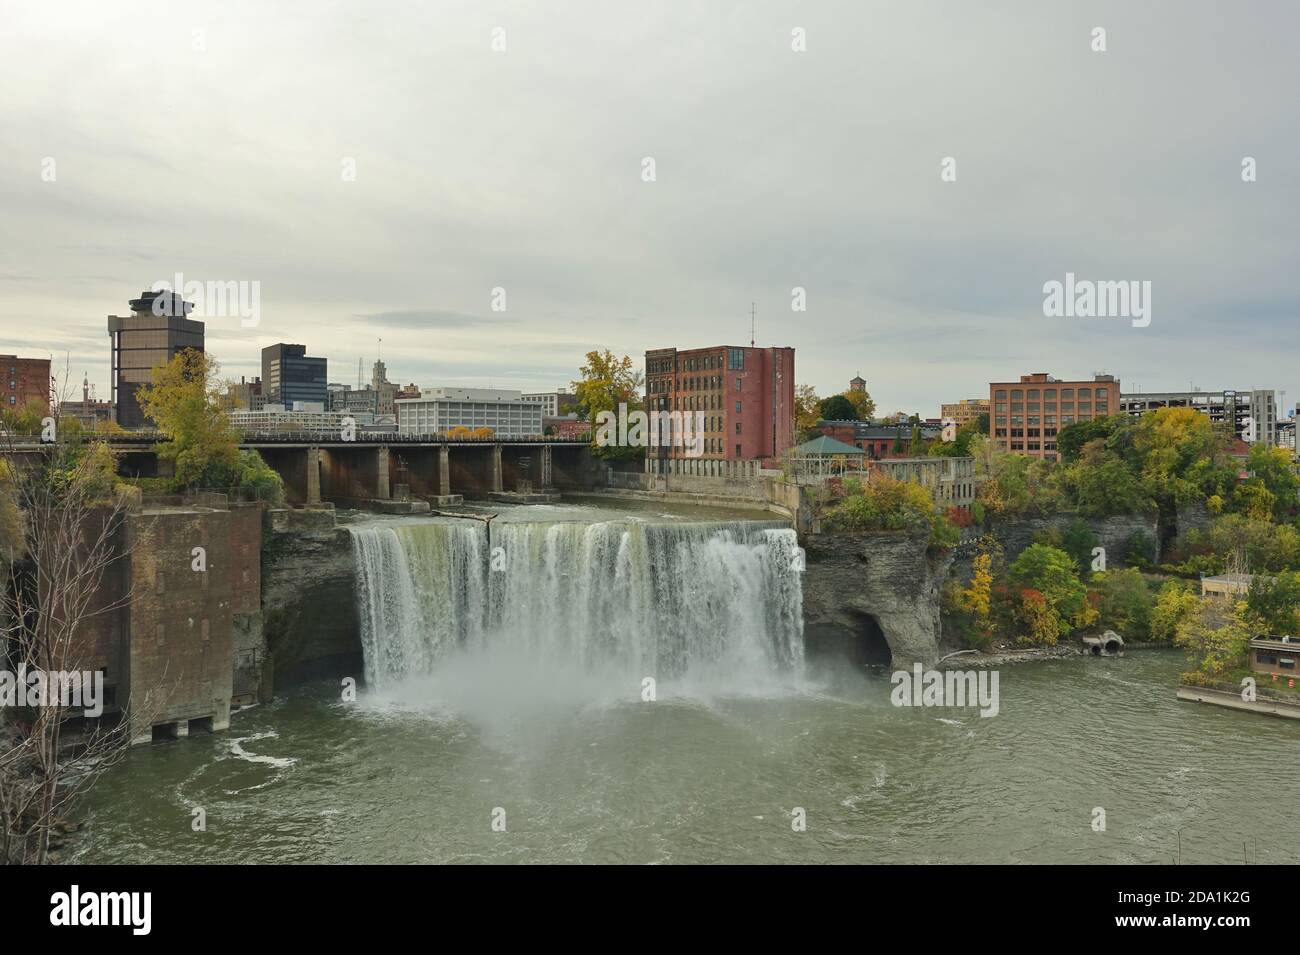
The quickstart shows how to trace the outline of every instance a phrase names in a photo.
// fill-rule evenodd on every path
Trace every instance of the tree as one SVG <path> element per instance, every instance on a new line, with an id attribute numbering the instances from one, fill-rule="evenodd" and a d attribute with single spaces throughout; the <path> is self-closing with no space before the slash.
<path id="1" fill-rule="evenodd" d="M 820 403 L 819 410 L 821 418 L 825 420 L 837 420 L 853 421 L 860 420 L 856 408 L 844 395 L 835 395 L 825 399 Z"/>
<path id="2" fill-rule="evenodd" d="M 993 577 L 991 567 L 992 561 L 989 553 L 981 553 L 974 558 L 972 579 L 968 587 L 959 592 L 958 605 L 960 609 L 971 616 L 976 630 L 983 643 L 991 638 L 995 628 L 991 617 Z"/>
<path id="3" fill-rule="evenodd" d="M 175 483 L 179 488 L 229 486 L 228 476 L 236 466 L 238 454 L 237 440 L 221 401 L 220 387 L 216 379 L 218 365 L 210 355 L 193 349 L 182 349 L 166 364 L 153 368 L 151 383 L 142 386 L 137 393 L 141 408 L 168 440 L 157 445 L 158 456 L 173 463 Z"/>
<path id="4" fill-rule="evenodd" d="M 47 415 L 45 403 L 32 398 L 19 408 L 0 408 L 0 429 L 14 435 L 31 436 L 40 435 L 43 420 Z"/>
<path id="5" fill-rule="evenodd" d="M 1199 602 L 1198 597 L 1181 582 L 1171 579 L 1163 585 L 1157 595 L 1150 619 L 1150 634 L 1153 640 L 1165 642 L 1174 642 L 1179 626 L 1196 610 Z"/>
<path id="6" fill-rule="evenodd" d="M 836 500 L 824 510 L 820 520 L 825 531 L 861 531 L 882 530 L 913 531 L 929 529 L 929 546 L 940 548 L 953 546 L 960 537 L 960 531 L 935 507 L 930 492 L 916 482 L 902 481 L 884 475 L 875 475 L 868 481 L 849 479 L 842 482 Z"/>
<path id="7" fill-rule="evenodd" d="M 1060 484 L 1081 514 L 1090 517 L 1102 517 L 1114 514 L 1147 513 L 1154 507 L 1154 503 L 1142 483 L 1119 454 L 1108 449 L 1102 439 L 1094 439 L 1083 446 L 1074 463 L 1062 465 L 1059 471 Z"/>
<path id="8" fill-rule="evenodd" d="M 795 414 L 795 430 L 801 441 L 810 439 L 816 432 L 816 425 L 821 416 L 820 409 L 821 399 L 817 396 L 814 386 L 804 384 L 796 386 L 794 410 Z"/>
<path id="9" fill-rule="evenodd" d="M 1122 416 L 1111 416 L 1076 422 L 1065 426 L 1058 431 L 1056 439 L 1057 449 L 1063 461 L 1067 462 L 1075 460 L 1084 446 L 1095 440 L 1100 440 L 1104 443 L 1119 428 L 1124 427 L 1128 420 Z"/>
<path id="10" fill-rule="evenodd" d="M 1143 415 L 1132 429 L 1132 456 L 1147 492 L 1160 506 L 1162 515 L 1172 517 L 1178 506 L 1201 501 L 1208 494 L 1231 488 L 1235 482 L 1235 473 L 1226 459 L 1226 436 L 1214 428 L 1208 417 L 1191 408 L 1161 408 Z"/>
<path id="11" fill-rule="evenodd" d="M 869 420 L 875 413 L 876 404 L 867 391 L 856 391 L 849 389 L 840 394 L 853 406 L 855 420 L 864 421 Z"/>
<path id="12" fill-rule="evenodd" d="M 644 380 L 641 373 L 635 370 L 630 356 L 617 357 L 607 349 L 603 352 L 591 351 L 586 354 L 586 363 L 579 369 L 580 379 L 570 383 L 576 399 L 578 419 L 595 423 L 603 411 L 618 416 L 621 404 L 629 412 L 642 409 L 639 392 Z M 645 456 L 645 447 L 621 447 L 599 443 L 599 435 L 594 433 L 592 440 L 592 455 L 603 458 L 630 459 Z"/>
<path id="13" fill-rule="evenodd" d="M 1155 563 L 1158 555 L 1156 542 L 1152 536 L 1143 530 L 1139 529 L 1132 532 L 1125 542 L 1123 557 L 1124 563 L 1131 567 L 1146 567 Z"/>
<path id="14" fill-rule="evenodd" d="M 1045 631 L 1045 621 L 1052 622 L 1057 636 L 1064 636 L 1076 628 L 1090 625 L 1096 620 L 1097 612 L 1087 602 L 1087 591 L 1077 574 L 1074 562 L 1068 553 L 1045 544 L 1034 544 L 1024 550 L 1008 569 L 1011 583 L 1022 589 L 1021 600 L 1022 619 L 1029 624 L 1036 640 L 1042 641 Z"/>
<path id="15" fill-rule="evenodd" d="M 1135 569 L 1121 569 L 1095 574 L 1094 579 L 1100 599 L 1100 623 L 1104 626 L 1118 631 L 1129 640 L 1146 640 L 1150 637 L 1153 600 L 1142 574 Z"/>
<path id="16" fill-rule="evenodd" d="M 144 385 L 137 393 L 141 408 L 168 439 L 155 447 L 159 458 L 173 463 L 173 485 L 178 489 L 248 487 L 259 488 L 259 494 L 278 499 L 283 493 L 282 481 L 256 451 L 240 451 L 237 437 L 224 406 L 223 387 L 216 377 L 220 367 L 212 355 L 192 349 L 182 349 L 166 364 L 153 368 L 151 383 Z"/>
<path id="17" fill-rule="evenodd" d="M 600 411 L 617 412 L 620 404 L 626 404 L 629 409 L 640 408 L 639 392 L 644 380 L 642 374 L 634 369 L 632 360 L 628 355 L 618 358 L 607 348 L 604 352 L 591 351 L 586 354 L 586 363 L 579 369 L 580 379 L 571 383 L 571 388 L 577 400 L 577 413 L 580 420 L 594 421 Z"/>
<path id="18" fill-rule="evenodd" d="M 1246 506 L 1239 507 L 1243 512 L 1281 522 L 1286 521 L 1295 513 L 1300 482 L 1291 463 L 1290 453 L 1284 448 L 1253 444 L 1249 451 L 1246 468 L 1250 476 L 1245 484 L 1238 488 L 1240 499 L 1247 500 Z"/>
<path id="19" fill-rule="evenodd" d="M 13 669 L 49 675 L 91 670 L 82 633 L 93 618 L 123 608 L 130 595 L 113 594 L 119 563 L 125 556 L 123 525 L 127 499 L 114 491 L 115 456 L 104 444 L 88 442 L 79 427 L 62 427 L 55 402 L 53 441 L 20 450 L 9 442 L 0 469 L 0 577 L 0 654 Z M 73 801 L 121 756 L 130 721 L 124 718 L 112 726 L 99 719 L 84 727 L 71 748 L 65 733 L 74 714 L 71 699 L 56 695 L 16 711 L 0 706 L 0 863 L 41 864 L 51 860 L 51 835 Z"/>
<path id="20" fill-rule="evenodd" d="M 954 440 L 950 442 L 940 441 L 934 442 L 928 453 L 934 456 L 964 457 L 971 456 L 972 442 L 988 434 L 988 414 L 982 413 L 975 418 L 958 428 Z"/>
<path id="21" fill-rule="evenodd" d="M 1252 579 L 1247 598 L 1247 607 L 1256 629 L 1265 633 L 1280 635 L 1300 635 L 1300 572 L 1283 572 L 1272 578 L 1260 575 Z"/>
<path id="22" fill-rule="evenodd" d="M 1075 561 L 1080 573 L 1086 575 L 1091 572 L 1093 549 L 1099 545 L 1100 541 L 1087 522 L 1077 516 L 1071 522 L 1062 536 L 1062 547 Z"/>
<path id="23" fill-rule="evenodd" d="M 1224 612 L 1221 606 L 1203 599 L 1197 602 L 1195 610 L 1184 617 L 1177 628 L 1175 643 L 1187 650 L 1189 662 L 1193 668 L 1191 676 L 1199 681 L 1215 681 L 1226 677 L 1246 664 L 1250 637 L 1250 628 L 1245 616 L 1245 602 L 1237 602 L 1230 611 Z"/>

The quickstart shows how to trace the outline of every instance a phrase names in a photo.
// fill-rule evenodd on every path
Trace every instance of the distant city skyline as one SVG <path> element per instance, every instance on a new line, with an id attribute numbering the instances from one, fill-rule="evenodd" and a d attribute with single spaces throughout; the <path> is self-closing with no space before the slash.
<path id="1" fill-rule="evenodd" d="M 1271 94 L 1300 87 L 1293 47 L 1300 11 L 1279 1 L 1232 8 L 1197 2 L 966 5 L 829 3 L 806 9 L 777 3 L 633 8 L 590 2 L 553 7 L 463 7 L 378 16 L 361 4 L 313 13 L 253 6 L 230 19 L 221 4 L 49 5 L 9 2 L 0 47 L 0 263 L 1 351 L 51 360 L 77 399 L 83 374 L 108 398 L 110 357 L 105 321 L 152 284 L 181 272 L 200 281 L 260 282 L 260 323 L 204 316 L 208 348 L 228 378 L 259 376 L 262 347 L 296 341 L 329 361 L 329 381 L 354 384 L 359 357 L 367 380 L 381 338 L 390 381 L 547 391 L 568 386 L 588 350 L 607 348 L 635 359 L 664 341 L 685 348 L 750 341 L 750 302 L 757 305 L 757 344 L 797 349 L 797 380 L 833 395 L 860 372 L 882 415 L 898 410 L 937 416 L 940 403 L 985 395 L 989 383 L 1040 370 L 1068 380 L 1113 373 L 1125 392 L 1264 387 L 1300 397 L 1288 335 L 1300 317 L 1299 128 Z M 1151 282 L 1149 327 L 1113 319 L 1044 317 L 1044 284 L 1072 273 L 1089 280 Z M 1089 48 L 1095 27 L 1107 29 L 1107 51 Z M 1256 181 L 1242 181 L 1244 159 L 1257 163 Z M 805 30 L 806 50 L 792 50 L 792 30 Z M 955 182 L 941 179 L 945 159 L 954 158 Z"/>

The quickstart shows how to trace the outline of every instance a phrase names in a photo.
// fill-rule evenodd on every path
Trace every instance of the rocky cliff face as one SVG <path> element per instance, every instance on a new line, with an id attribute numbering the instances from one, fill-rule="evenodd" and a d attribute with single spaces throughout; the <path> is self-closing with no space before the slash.
<path id="1" fill-rule="evenodd" d="M 1136 531 L 1144 532 L 1153 542 L 1159 540 L 1158 518 L 1153 514 L 1149 516 L 1135 515 L 1121 515 L 1102 518 L 1087 519 L 1087 524 L 1099 540 L 1099 544 L 1106 549 L 1108 565 L 1122 566 L 1128 540 Z M 1064 533 L 1077 516 L 1072 514 L 1059 514 L 1044 518 L 1028 518 L 996 521 L 988 530 L 1001 543 L 1005 560 L 1009 563 L 1013 561 L 1041 535 L 1054 531 Z M 974 545 L 975 534 L 968 532 L 969 536 L 954 549 L 953 578 L 964 584 L 968 583 L 973 572 L 971 564 L 977 551 Z"/>
<path id="2" fill-rule="evenodd" d="M 803 580 L 803 602 L 806 642 L 810 651 L 827 650 L 843 653 L 858 662 L 888 664 L 902 668 L 919 661 L 928 667 L 937 661 L 940 632 L 940 589 L 948 573 L 952 556 L 927 554 L 927 536 L 884 532 L 816 535 L 805 538 L 806 568 Z"/>
<path id="3" fill-rule="evenodd" d="M 276 687 L 320 676 L 351 675 L 360 677 L 362 668 L 355 600 L 354 566 L 351 542 L 347 531 L 334 525 L 332 512 L 274 512 L 263 539 L 262 562 L 263 632 L 273 667 Z"/>

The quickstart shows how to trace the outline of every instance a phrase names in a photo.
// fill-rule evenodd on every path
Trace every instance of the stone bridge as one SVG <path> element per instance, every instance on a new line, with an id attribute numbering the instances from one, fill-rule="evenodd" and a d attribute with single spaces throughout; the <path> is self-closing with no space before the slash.
<path id="1" fill-rule="evenodd" d="M 484 439 L 398 434 L 358 434 L 355 440 L 344 440 L 336 433 L 245 433 L 239 447 L 256 450 L 283 479 L 287 503 L 307 506 L 325 501 L 340 503 L 415 498 L 439 505 L 455 503 L 461 496 L 486 497 L 496 494 L 542 494 L 592 488 L 596 477 L 587 440 L 545 437 L 510 439 Z M 131 432 L 104 438 L 119 455 L 119 472 L 128 477 L 166 476 L 165 465 L 156 454 L 156 444 L 165 439 L 156 432 Z"/>

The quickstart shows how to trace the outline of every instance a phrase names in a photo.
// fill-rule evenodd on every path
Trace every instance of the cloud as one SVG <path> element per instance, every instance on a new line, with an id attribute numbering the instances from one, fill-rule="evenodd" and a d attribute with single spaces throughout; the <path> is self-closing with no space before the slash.
<path id="1" fill-rule="evenodd" d="M 562 5 L 390 5 L 382 18 L 363 6 L 334 5 L 311 16 L 266 4 L 144 1 L 110 13 L 90 0 L 60 4 L 10 0 L 0 41 L 0 266 L 5 341 L 38 354 L 74 343 L 74 359 L 107 394 L 108 346 L 103 319 L 157 279 L 259 280 L 264 317 L 255 331 L 210 324 L 210 343 L 228 372 L 257 374 L 260 346 L 290 340 L 330 359 L 331 377 L 373 361 L 380 339 L 391 378 L 423 384 L 494 379 L 532 391 L 567 383 L 591 348 L 627 352 L 749 341 L 749 303 L 757 303 L 759 343 L 795 346 L 797 378 L 830 393 L 861 371 L 881 406 L 937 414 L 940 402 L 986 393 L 988 382 L 1040 370 L 1071 378 L 1104 368 L 1144 387 L 1288 385 L 1294 363 L 1284 342 L 1300 317 L 1299 180 L 1290 172 L 1300 144 L 1289 93 L 1300 86 L 1300 9 L 1283 2 L 1249 3 L 1228 16 L 1207 0 L 1059 4 L 860 3 L 620 4 L 578 0 Z M 1095 279 L 1152 280 L 1152 326 L 1043 319 L 1041 286 L 1068 271 Z M 1258 160 L 1258 182 L 1241 182 L 1241 157 Z M 1106 26 L 1108 52 L 1090 51 L 1091 29 Z M 790 311 L 794 286 L 807 290 L 808 312 Z M 940 181 L 942 158 L 956 158 L 957 181 Z M 790 49 L 794 26 L 806 29 L 807 52 Z M 491 51 L 491 30 L 505 28 L 507 51 Z M 507 312 L 490 310 L 496 287 L 508 291 Z M 656 159 L 656 181 L 641 179 L 643 158 Z M 57 179 L 42 179 L 43 159 L 57 161 Z"/>

